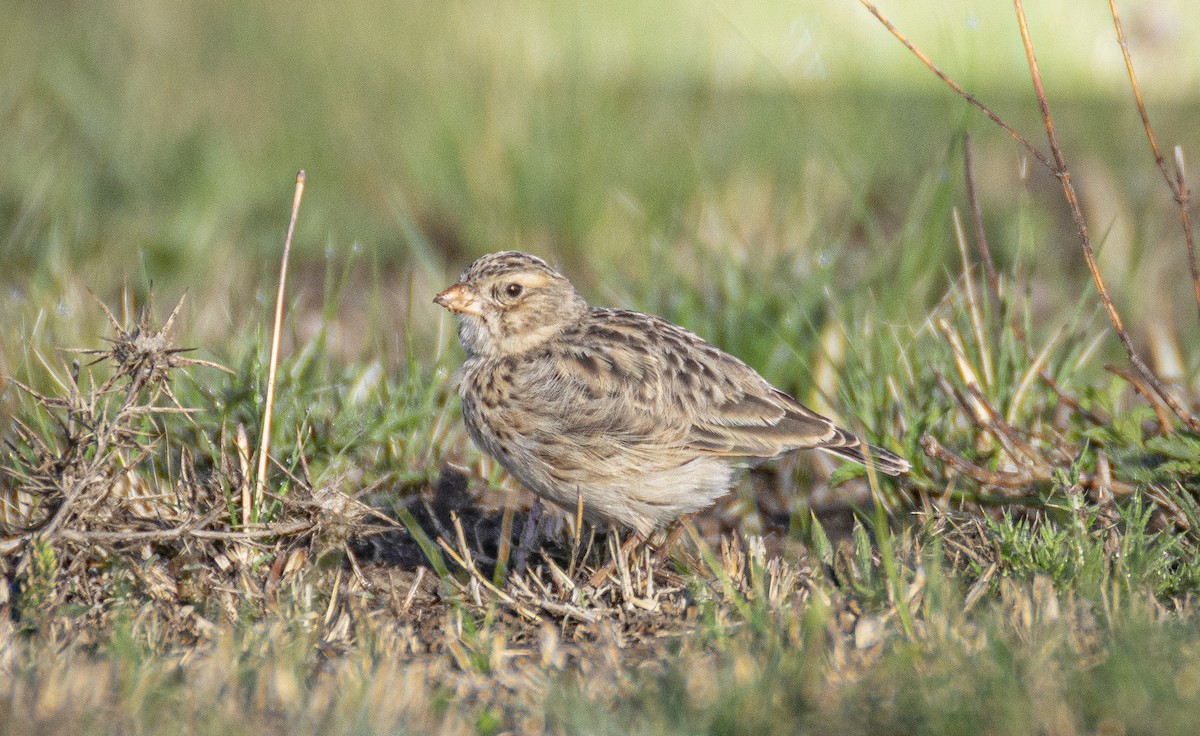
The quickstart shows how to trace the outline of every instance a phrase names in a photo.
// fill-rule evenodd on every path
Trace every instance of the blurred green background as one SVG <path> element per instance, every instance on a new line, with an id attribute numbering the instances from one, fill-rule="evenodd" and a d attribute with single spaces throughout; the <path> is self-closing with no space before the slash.
<path id="1" fill-rule="evenodd" d="M 143 300 L 152 284 L 164 303 L 187 291 L 193 299 L 188 323 L 208 352 L 222 357 L 221 338 L 257 318 L 271 297 L 295 171 L 307 169 L 309 186 L 299 224 L 295 301 L 342 322 L 333 345 L 354 356 L 377 348 L 366 333 L 386 323 L 415 325 L 426 335 L 444 323 L 427 299 L 475 255 L 502 248 L 527 248 L 563 265 L 594 301 L 655 309 L 718 338 L 685 308 L 689 298 L 711 312 L 772 280 L 806 309 L 821 309 L 829 292 L 866 300 L 880 319 L 918 322 L 947 286 L 946 269 L 957 270 L 950 207 L 964 205 L 960 137 L 970 130 L 976 139 L 983 207 L 1002 268 L 1022 268 L 1038 306 L 1073 305 L 1088 282 L 1055 180 L 1026 162 L 1018 146 L 952 95 L 856 2 L 849 0 L 778 2 L 343 2 L 12 2 L 0 2 L 0 233 L 0 309 L 9 316 L 0 358 L 45 321 L 97 319 L 87 290 L 112 303 L 126 286 Z M 1027 8 L 1063 141 L 1117 297 L 1139 319 L 1167 320 L 1189 311 L 1177 214 L 1145 147 L 1105 2 L 1045 0 Z M 880 7 L 947 71 L 1041 144 L 1039 124 L 1010 3 L 998 1 L 905 0 Z M 1162 143 L 1200 152 L 1200 17 L 1186 0 L 1122 2 L 1132 49 Z M 347 285 L 329 305 L 330 277 Z"/>

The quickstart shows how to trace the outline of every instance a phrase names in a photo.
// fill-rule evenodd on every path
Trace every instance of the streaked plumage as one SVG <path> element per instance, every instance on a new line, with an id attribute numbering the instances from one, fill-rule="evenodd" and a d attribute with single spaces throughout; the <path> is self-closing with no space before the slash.
<path id="1" fill-rule="evenodd" d="M 774 457 L 796 449 L 815 448 L 863 464 L 862 441 L 773 387 L 749 366 L 686 330 L 657 317 L 627 310 L 590 307 L 565 278 L 535 256 L 509 251 L 483 256 L 465 270 L 458 283 L 438 295 L 435 302 L 461 315 L 460 339 L 467 353 L 460 384 L 464 420 L 472 440 L 533 493 L 571 510 L 582 495 L 585 516 L 591 521 L 626 526 L 644 535 L 680 516 L 706 507 L 730 488 L 739 460 Z M 870 453 L 877 469 L 893 476 L 909 470 L 908 461 L 873 445 Z"/>

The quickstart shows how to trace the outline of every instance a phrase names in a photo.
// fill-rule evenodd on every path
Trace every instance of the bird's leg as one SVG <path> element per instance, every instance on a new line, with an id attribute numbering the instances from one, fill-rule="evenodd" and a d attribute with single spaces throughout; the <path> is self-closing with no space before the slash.
<path id="1" fill-rule="evenodd" d="M 672 549 L 679 541 L 683 534 L 685 528 L 682 522 L 676 522 L 663 543 L 655 552 L 654 561 L 656 567 L 660 565 L 667 560 Z"/>
<path id="2" fill-rule="evenodd" d="M 535 540 L 540 544 L 541 526 L 545 508 L 540 498 L 536 496 L 529 512 L 520 537 L 514 560 L 514 572 L 521 573 L 525 571 L 529 556 L 532 551 Z"/>
<path id="3" fill-rule="evenodd" d="M 630 553 L 646 540 L 646 536 L 638 532 L 633 532 L 622 544 L 616 556 L 595 572 L 588 582 L 591 587 L 597 588 L 609 578 L 616 568 L 618 560 L 628 557 Z"/>

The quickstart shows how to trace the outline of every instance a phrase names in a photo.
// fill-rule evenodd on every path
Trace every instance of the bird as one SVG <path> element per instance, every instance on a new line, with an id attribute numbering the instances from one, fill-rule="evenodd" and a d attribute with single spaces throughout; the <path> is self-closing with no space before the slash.
<path id="1" fill-rule="evenodd" d="M 910 462 L 886 449 L 870 445 L 772 385 L 750 366 L 687 330 L 657 316 L 623 309 L 590 306 L 568 279 L 540 258 L 518 250 L 486 254 L 467 267 L 455 284 L 438 294 L 433 301 L 459 317 L 459 338 L 467 356 L 457 379 L 463 420 L 472 442 L 536 496 L 571 511 L 581 507 L 587 521 L 633 531 L 643 539 L 675 520 L 708 507 L 732 488 L 738 471 L 748 464 L 802 449 L 817 449 L 860 464 L 871 462 L 878 471 L 895 477 L 910 470 Z"/>

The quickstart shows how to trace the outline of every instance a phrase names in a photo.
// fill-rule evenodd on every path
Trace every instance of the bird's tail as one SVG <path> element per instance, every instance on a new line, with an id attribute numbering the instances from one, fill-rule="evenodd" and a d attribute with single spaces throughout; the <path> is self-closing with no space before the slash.
<path id="1" fill-rule="evenodd" d="M 839 457 L 864 465 L 869 464 L 863 447 L 866 447 L 870 457 L 870 464 L 878 471 L 891 476 L 898 476 L 907 472 L 911 469 L 911 464 L 905 459 L 886 449 L 866 443 L 856 436 L 839 428 L 835 440 L 827 444 L 823 444 L 820 449 Z"/>

